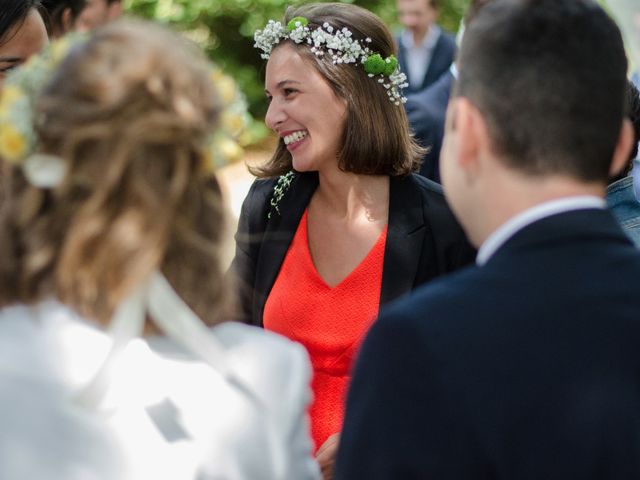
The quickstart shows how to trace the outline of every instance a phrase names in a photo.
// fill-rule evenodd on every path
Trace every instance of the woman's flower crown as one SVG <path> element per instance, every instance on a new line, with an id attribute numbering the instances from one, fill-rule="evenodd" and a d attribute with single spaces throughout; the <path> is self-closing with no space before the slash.
<path id="1" fill-rule="evenodd" d="M 295 17 L 285 27 L 279 22 L 270 19 L 263 30 L 257 30 L 254 35 L 255 42 L 254 46 L 262 51 L 261 58 L 268 59 L 274 46 L 284 40 L 289 39 L 297 44 L 307 43 L 314 54 L 319 57 L 329 54 L 334 64 L 341 64 L 360 63 L 369 77 L 376 77 L 386 90 L 390 100 L 397 105 L 406 102 L 406 98 L 401 94 L 401 89 L 408 86 L 406 75 L 400 71 L 397 60 L 394 55 L 384 58 L 379 54 L 372 51 L 367 44 L 371 43 L 371 39 L 367 38 L 362 42 L 353 38 L 352 32 L 348 28 L 336 29 L 326 22 L 317 28 L 310 28 L 308 20 L 304 17 Z"/>
<path id="2" fill-rule="evenodd" d="M 40 188 L 53 188 L 61 183 L 67 172 L 67 162 L 54 155 L 37 153 L 38 140 L 34 128 L 36 100 L 41 91 L 72 47 L 80 43 L 87 37 L 80 35 L 72 35 L 53 42 L 39 54 L 33 56 L 23 65 L 9 75 L 0 94 L 0 157 L 4 160 L 21 167 L 30 183 Z M 219 128 L 209 136 L 203 150 L 203 168 L 208 172 L 241 158 L 243 151 L 237 140 L 248 124 L 248 116 L 246 100 L 231 77 L 225 74 L 217 66 L 212 66 L 210 77 L 220 98 L 222 106 Z"/>

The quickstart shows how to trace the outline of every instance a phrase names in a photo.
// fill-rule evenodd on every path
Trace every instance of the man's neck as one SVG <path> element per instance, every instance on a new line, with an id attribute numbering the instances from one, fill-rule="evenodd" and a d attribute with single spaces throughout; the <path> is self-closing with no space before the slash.
<path id="1" fill-rule="evenodd" d="M 599 182 L 587 183 L 565 176 L 533 177 L 520 176 L 516 181 L 500 184 L 494 184 L 489 195 L 493 196 L 491 205 L 486 205 L 489 213 L 475 235 L 477 244 L 482 244 L 490 234 L 507 221 L 527 210 L 544 203 L 569 197 L 592 196 L 603 198 L 605 193 L 605 186 Z"/>
<path id="2" fill-rule="evenodd" d="M 427 26 L 425 29 L 421 30 L 413 30 L 412 33 L 413 40 L 414 46 L 418 46 L 421 45 L 424 40 L 427 36 L 430 30 L 430 26 Z"/>

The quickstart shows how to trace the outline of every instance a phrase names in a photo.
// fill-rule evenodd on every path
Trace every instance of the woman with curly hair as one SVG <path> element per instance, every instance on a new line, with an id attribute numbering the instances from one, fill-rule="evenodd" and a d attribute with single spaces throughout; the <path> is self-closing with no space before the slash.
<path id="1" fill-rule="evenodd" d="M 14 124 L 0 124 L 0 138 L 4 142 L 14 128 L 14 147 L 22 137 L 26 147 L 3 161 L 4 198 L 0 212 L 0 382 L 0 478 L 95 479 L 304 479 L 317 477 L 306 421 L 310 370 L 304 349 L 281 337 L 240 323 L 222 321 L 230 310 L 230 288 L 224 278 L 225 203 L 212 168 L 218 153 L 209 144 L 223 110 L 211 66 L 178 36 L 151 24 L 125 22 L 104 27 L 88 40 L 73 45 L 53 73 L 39 72 L 29 80 L 27 67 L 8 79 L 1 102 L 9 112 L 23 105 L 20 94 L 38 78 L 50 78 L 31 98 L 35 105 L 32 117 L 35 131 L 18 136 L 26 118 L 16 114 Z M 55 61 L 61 50 L 53 44 L 48 56 L 30 66 L 38 69 L 46 60 Z"/>

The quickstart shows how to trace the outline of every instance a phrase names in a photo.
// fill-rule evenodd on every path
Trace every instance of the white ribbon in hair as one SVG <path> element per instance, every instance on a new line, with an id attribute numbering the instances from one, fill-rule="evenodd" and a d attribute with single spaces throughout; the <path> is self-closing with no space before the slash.
<path id="1" fill-rule="evenodd" d="M 37 153 L 29 156 L 25 159 L 22 165 L 23 173 L 31 185 L 41 188 L 52 188 L 61 184 L 67 173 L 68 169 L 68 165 L 62 158 L 55 155 Z"/>
<path id="2" fill-rule="evenodd" d="M 101 368 L 90 383 L 76 399 L 78 403 L 90 408 L 98 408 L 109 386 L 110 374 L 114 361 L 122 352 L 131 340 L 141 335 L 144 325 L 147 311 L 156 326 L 169 338 L 208 364 L 229 381 L 260 404 L 254 394 L 232 375 L 226 363 L 225 348 L 211 333 L 205 325 L 180 297 L 162 274 L 156 271 L 152 273 L 149 279 L 119 305 L 113 317 L 109 329 L 109 333 L 113 341 L 112 347 Z"/>

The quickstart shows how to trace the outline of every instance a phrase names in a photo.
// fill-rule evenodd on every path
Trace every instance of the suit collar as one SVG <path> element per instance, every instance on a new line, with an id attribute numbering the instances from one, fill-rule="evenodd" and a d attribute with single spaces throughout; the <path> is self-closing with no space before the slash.
<path id="1" fill-rule="evenodd" d="M 605 240 L 622 245 L 632 245 L 610 212 L 605 209 L 583 209 L 560 213 L 543 218 L 532 223 L 521 229 L 505 242 L 487 262 L 489 264 L 496 259 L 519 252 L 525 249 L 538 247 L 543 248 L 562 242 L 573 242 L 598 239 Z"/>
<path id="2" fill-rule="evenodd" d="M 429 28 L 424 38 L 417 47 L 430 51 L 434 49 L 441 35 L 441 28 L 436 24 L 432 24 Z M 406 29 L 401 32 L 400 41 L 405 49 L 415 48 L 413 33 L 410 30 Z"/>
<path id="3" fill-rule="evenodd" d="M 590 195 L 583 195 L 560 198 L 544 202 L 527 209 L 511 218 L 494 231 L 483 243 L 479 250 L 476 261 L 477 265 L 483 265 L 494 253 L 504 243 L 512 236 L 527 225 L 546 217 L 564 212 L 588 208 L 595 208 L 604 209 L 606 205 L 603 199 L 599 197 Z"/>

